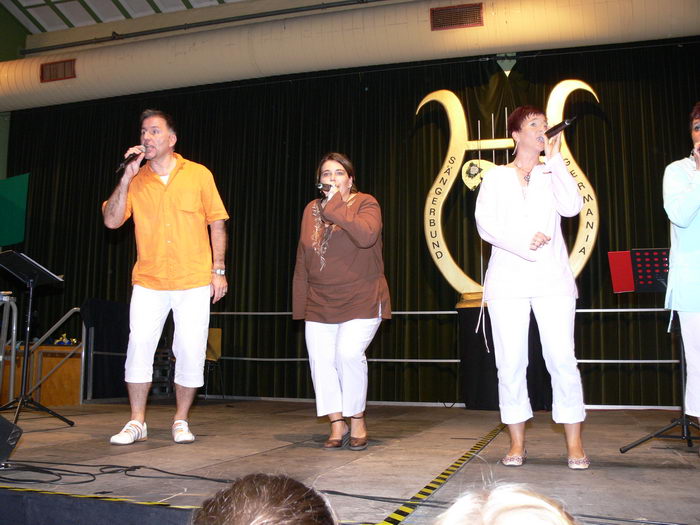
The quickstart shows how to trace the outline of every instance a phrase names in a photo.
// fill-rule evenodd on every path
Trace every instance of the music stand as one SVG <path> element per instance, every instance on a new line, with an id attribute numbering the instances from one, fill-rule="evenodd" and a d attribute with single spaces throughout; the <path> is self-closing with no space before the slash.
<path id="1" fill-rule="evenodd" d="M 631 292 L 666 292 L 669 265 L 668 261 L 669 249 L 637 249 L 624 252 L 608 252 L 612 280 L 614 293 Z M 689 419 L 685 411 L 686 368 L 683 342 L 681 336 L 680 361 L 681 389 L 681 413 L 680 417 L 673 419 L 671 423 L 639 439 L 620 448 L 620 452 L 624 453 L 653 438 L 672 439 L 681 439 L 687 442 L 689 448 L 693 446 L 691 427 L 700 430 L 699 425 Z M 664 435 L 669 431 L 679 426 L 681 430 L 681 435 Z"/>
<path id="2" fill-rule="evenodd" d="M 614 293 L 635 292 L 665 292 L 667 281 L 669 265 L 668 260 L 669 248 L 661 249 L 634 249 L 626 251 L 608 252 L 608 256 Z"/>
<path id="3" fill-rule="evenodd" d="M 16 408 L 13 424 L 17 423 L 22 407 L 28 407 L 45 412 L 61 420 L 72 427 L 75 423 L 35 401 L 31 396 L 27 394 L 28 376 L 30 368 L 29 364 L 31 359 L 30 337 L 33 296 L 35 287 L 48 284 L 55 284 L 64 282 L 62 278 L 54 274 L 24 254 L 10 250 L 0 253 L 0 266 L 13 275 L 28 287 L 28 302 L 26 312 L 24 354 L 20 394 L 19 396 L 0 407 L 0 411 Z M 10 373 L 14 373 L 13 369 Z"/>

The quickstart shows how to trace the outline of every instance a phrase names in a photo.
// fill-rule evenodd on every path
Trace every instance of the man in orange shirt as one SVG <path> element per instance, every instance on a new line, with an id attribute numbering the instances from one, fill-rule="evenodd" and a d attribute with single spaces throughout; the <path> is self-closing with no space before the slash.
<path id="1" fill-rule="evenodd" d="M 176 358 L 175 385 L 177 407 L 172 430 L 175 443 L 192 443 L 195 438 L 188 426 L 188 413 L 198 388 L 203 385 L 203 375 L 209 320 L 209 299 L 214 303 L 226 295 L 225 254 L 227 244 L 225 222 L 229 218 L 215 185 L 211 172 L 203 166 L 183 158 L 173 151 L 177 138 L 172 117 L 158 110 L 145 110 L 141 116 L 141 145 L 132 147 L 125 154 L 125 158 L 136 155 L 126 166 L 117 187 L 103 206 L 104 223 L 110 229 L 118 228 L 132 216 L 134 221 L 138 256 L 132 275 L 133 291 L 130 308 L 130 334 L 125 367 L 125 377 L 131 408 L 131 419 L 118 434 L 111 437 L 111 444 L 126 445 L 147 439 L 146 404 L 152 381 L 154 353 L 168 314 L 172 309 L 175 325 L 173 352 Z M 148 163 L 139 168 L 145 158 Z"/>

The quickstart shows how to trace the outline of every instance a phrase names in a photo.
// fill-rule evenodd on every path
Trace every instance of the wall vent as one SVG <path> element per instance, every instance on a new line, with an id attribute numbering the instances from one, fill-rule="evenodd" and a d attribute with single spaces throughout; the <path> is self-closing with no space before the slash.
<path id="1" fill-rule="evenodd" d="M 69 59 L 60 61 L 41 64 L 41 70 L 40 75 L 42 83 L 63 80 L 72 78 L 76 78 L 75 67 L 76 59 Z"/>
<path id="2" fill-rule="evenodd" d="M 473 4 L 466 4 L 454 6 L 431 8 L 430 13 L 431 31 L 483 26 L 483 3 L 475 3 Z"/>

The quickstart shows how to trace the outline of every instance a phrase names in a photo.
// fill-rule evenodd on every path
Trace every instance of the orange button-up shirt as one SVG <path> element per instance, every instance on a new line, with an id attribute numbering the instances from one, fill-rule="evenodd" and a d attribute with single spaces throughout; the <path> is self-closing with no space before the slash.
<path id="1" fill-rule="evenodd" d="M 217 220 L 227 220 L 229 217 L 218 192 L 211 172 L 205 167 L 175 154 L 177 162 L 169 177 L 167 184 L 163 183 L 159 175 L 152 171 L 149 162 L 141 168 L 129 185 L 124 221 L 133 216 L 138 254 L 132 275 L 132 283 L 154 290 L 181 290 L 204 286 L 211 283 L 212 257 L 208 225 Z"/>

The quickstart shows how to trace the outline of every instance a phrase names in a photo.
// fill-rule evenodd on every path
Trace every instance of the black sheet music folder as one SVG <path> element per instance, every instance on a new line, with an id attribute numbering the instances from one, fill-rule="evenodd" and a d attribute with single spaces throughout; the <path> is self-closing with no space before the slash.
<path id="1" fill-rule="evenodd" d="M 4 268 L 22 282 L 27 284 L 31 281 L 35 287 L 41 285 L 63 283 L 63 278 L 53 273 L 24 254 L 11 250 L 0 252 L 0 267 Z"/>

